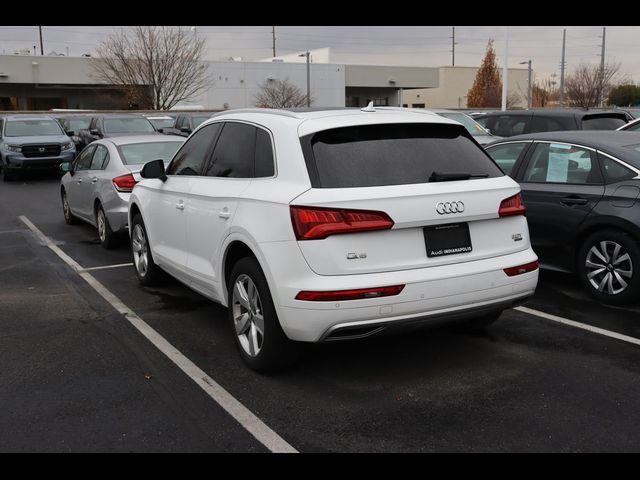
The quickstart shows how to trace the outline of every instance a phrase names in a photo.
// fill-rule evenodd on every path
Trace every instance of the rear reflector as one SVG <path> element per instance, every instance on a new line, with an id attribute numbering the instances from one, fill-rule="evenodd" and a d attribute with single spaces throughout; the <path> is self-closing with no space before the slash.
<path id="1" fill-rule="evenodd" d="M 525 207 L 520 193 L 517 194 L 502 201 L 499 208 L 499 216 L 503 217 L 519 215 L 526 215 L 526 207 Z"/>
<path id="2" fill-rule="evenodd" d="M 534 271 L 539 268 L 539 261 L 535 261 L 520 266 L 512 267 L 504 269 L 505 274 L 510 277 L 530 272 Z"/>
<path id="3" fill-rule="evenodd" d="M 298 240 L 322 239 L 335 234 L 391 229 L 394 223 L 385 212 L 346 209 L 338 209 L 318 207 L 291 206 L 290 210 L 294 232 Z"/>
<path id="4" fill-rule="evenodd" d="M 384 297 L 398 295 L 403 289 L 405 285 L 392 286 L 366 289 L 331 291 L 301 291 L 294 297 L 298 300 L 311 301 L 337 301 L 365 299 Z"/>
<path id="5" fill-rule="evenodd" d="M 112 182 L 117 191 L 127 193 L 132 192 L 133 188 L 137 182 L 132 174 L 124 174 L 126 175 L 119 176 L 112 179 Z"/>

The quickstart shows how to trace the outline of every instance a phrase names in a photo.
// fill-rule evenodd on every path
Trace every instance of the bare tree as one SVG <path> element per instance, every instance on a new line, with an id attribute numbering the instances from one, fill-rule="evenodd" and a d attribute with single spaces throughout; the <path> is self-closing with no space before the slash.
<path id="1" fill-rule="evenodd" d="M 192 98 L 210 86 L 211 82 L 206 67 L 201 61 L 206 40 L 196 38 L 192 33 L 180 27 L 154 26 L 136 26 L 130 31 L 121 30 L 110 35 L 96 49 L 98 57 L 92 60 L 95 78 L 114 85 L 120 85 L 130 99 L 159 110 L 169 109 L 178 103 Z"/>
<path id="2" fill-rule="evenodd" d="M 620 63 L 606 63 L 603 75 L 599 65 L 581 63 L 565 78 L 565 93 L 569 106 L 586 108 L 598 106 L 602 95 L 602 89 L 606 93 L 615 81 L 620 68 Z"/>
<path id="3" fill-rule="evenodd" d="M 260 90 L 255 96 L 255 106 L 262 108 L 283 108 L 302 107 L 307 105 L 307 95 L 303 93 L 298 87 L 293 84 L 287 78 L 283 80 L 267 80 L 260 85 Z M 312 97 L 310 103 L 314 103 Z"/>

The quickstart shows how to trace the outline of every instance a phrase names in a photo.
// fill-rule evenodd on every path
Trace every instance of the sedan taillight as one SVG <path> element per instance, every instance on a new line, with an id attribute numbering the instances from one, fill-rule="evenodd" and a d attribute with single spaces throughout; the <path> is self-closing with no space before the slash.
<path id="1" fill-rule="evenodd" d="M 303 240 L 322 239 L 335 234 L 391 229 L 394 223 L 385 212 L 348 209 L 339 209 L 319 207 L 291 206 L 290 209 L 293 227 L 297 240 Z"/>
<path id="2" fill-rule="evenodd" d="M 132 192 L 133 188 L 137 182 L 131 173 L 112 178 L 112 182 L 115 188 L 118 192 L 127 193 Z"/>

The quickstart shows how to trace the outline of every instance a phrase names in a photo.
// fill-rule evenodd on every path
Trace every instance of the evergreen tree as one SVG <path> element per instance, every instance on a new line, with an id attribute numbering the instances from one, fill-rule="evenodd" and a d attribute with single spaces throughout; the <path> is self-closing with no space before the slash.
<path id="1" fill-rule="evenodd" d="M 498 67 L 496 63 L 496 55 L 493 46 L 493 39 L 489 39 L 485 56 L 475 78 L 474 83 L 468 93 L 467 106 L 470 108 L 492 108 L 501 107 L 502 83 Z"/>

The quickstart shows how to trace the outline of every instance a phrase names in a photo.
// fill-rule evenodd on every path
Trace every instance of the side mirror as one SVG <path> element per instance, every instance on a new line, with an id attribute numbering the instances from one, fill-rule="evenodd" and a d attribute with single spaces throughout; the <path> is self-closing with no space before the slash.
<path id="1" fill-rule="evenodd" d="M 149 162 L 144 165 L 140 173 L 141 177 L 146 179 L 157 178 L 163 181 L 163 182 L 167 180 L 165 172 L 164 162 L 162 159 L 158 159 Z"/>
<path id="2" fill-rule="evenodd" d="M 484 127 L 484 128 L 486 131 L 488 133 L 492 135 L 492 134 L 489 128 Z"/>
<path id="3" fill-rule="evenodd" d="M 94 128 L 95 129 L 90 129 L 90 134 L 96 136 L 101 136 L 101 134 L 99 130 Z"/>
<path id="4" fill-rule="evenodd" d="M 71 137 L 75 136 L 75 132 L 73 130 L 69 130 L 65 132 L 67 136 Z"/>
<path id="5" fill-rule="evenodd" d="M 156 130 L 160 133 L 164 133 L 164 129 L 163 128 L 159 128 Z"/>
<path id="6" fill-rule="evenodd" d="M 182 133 L 185 133 L 190 134 L 191 133 L 191 129 L 187 127 L 182 127 L 181 130 Z"/>
<path id="7" fill-rule="evenodd" d="M 60 164 L 60 171 L 63 172 L 69 172 L 72 170 L 72 166 L 71 162 L 64 162 Z"/>

